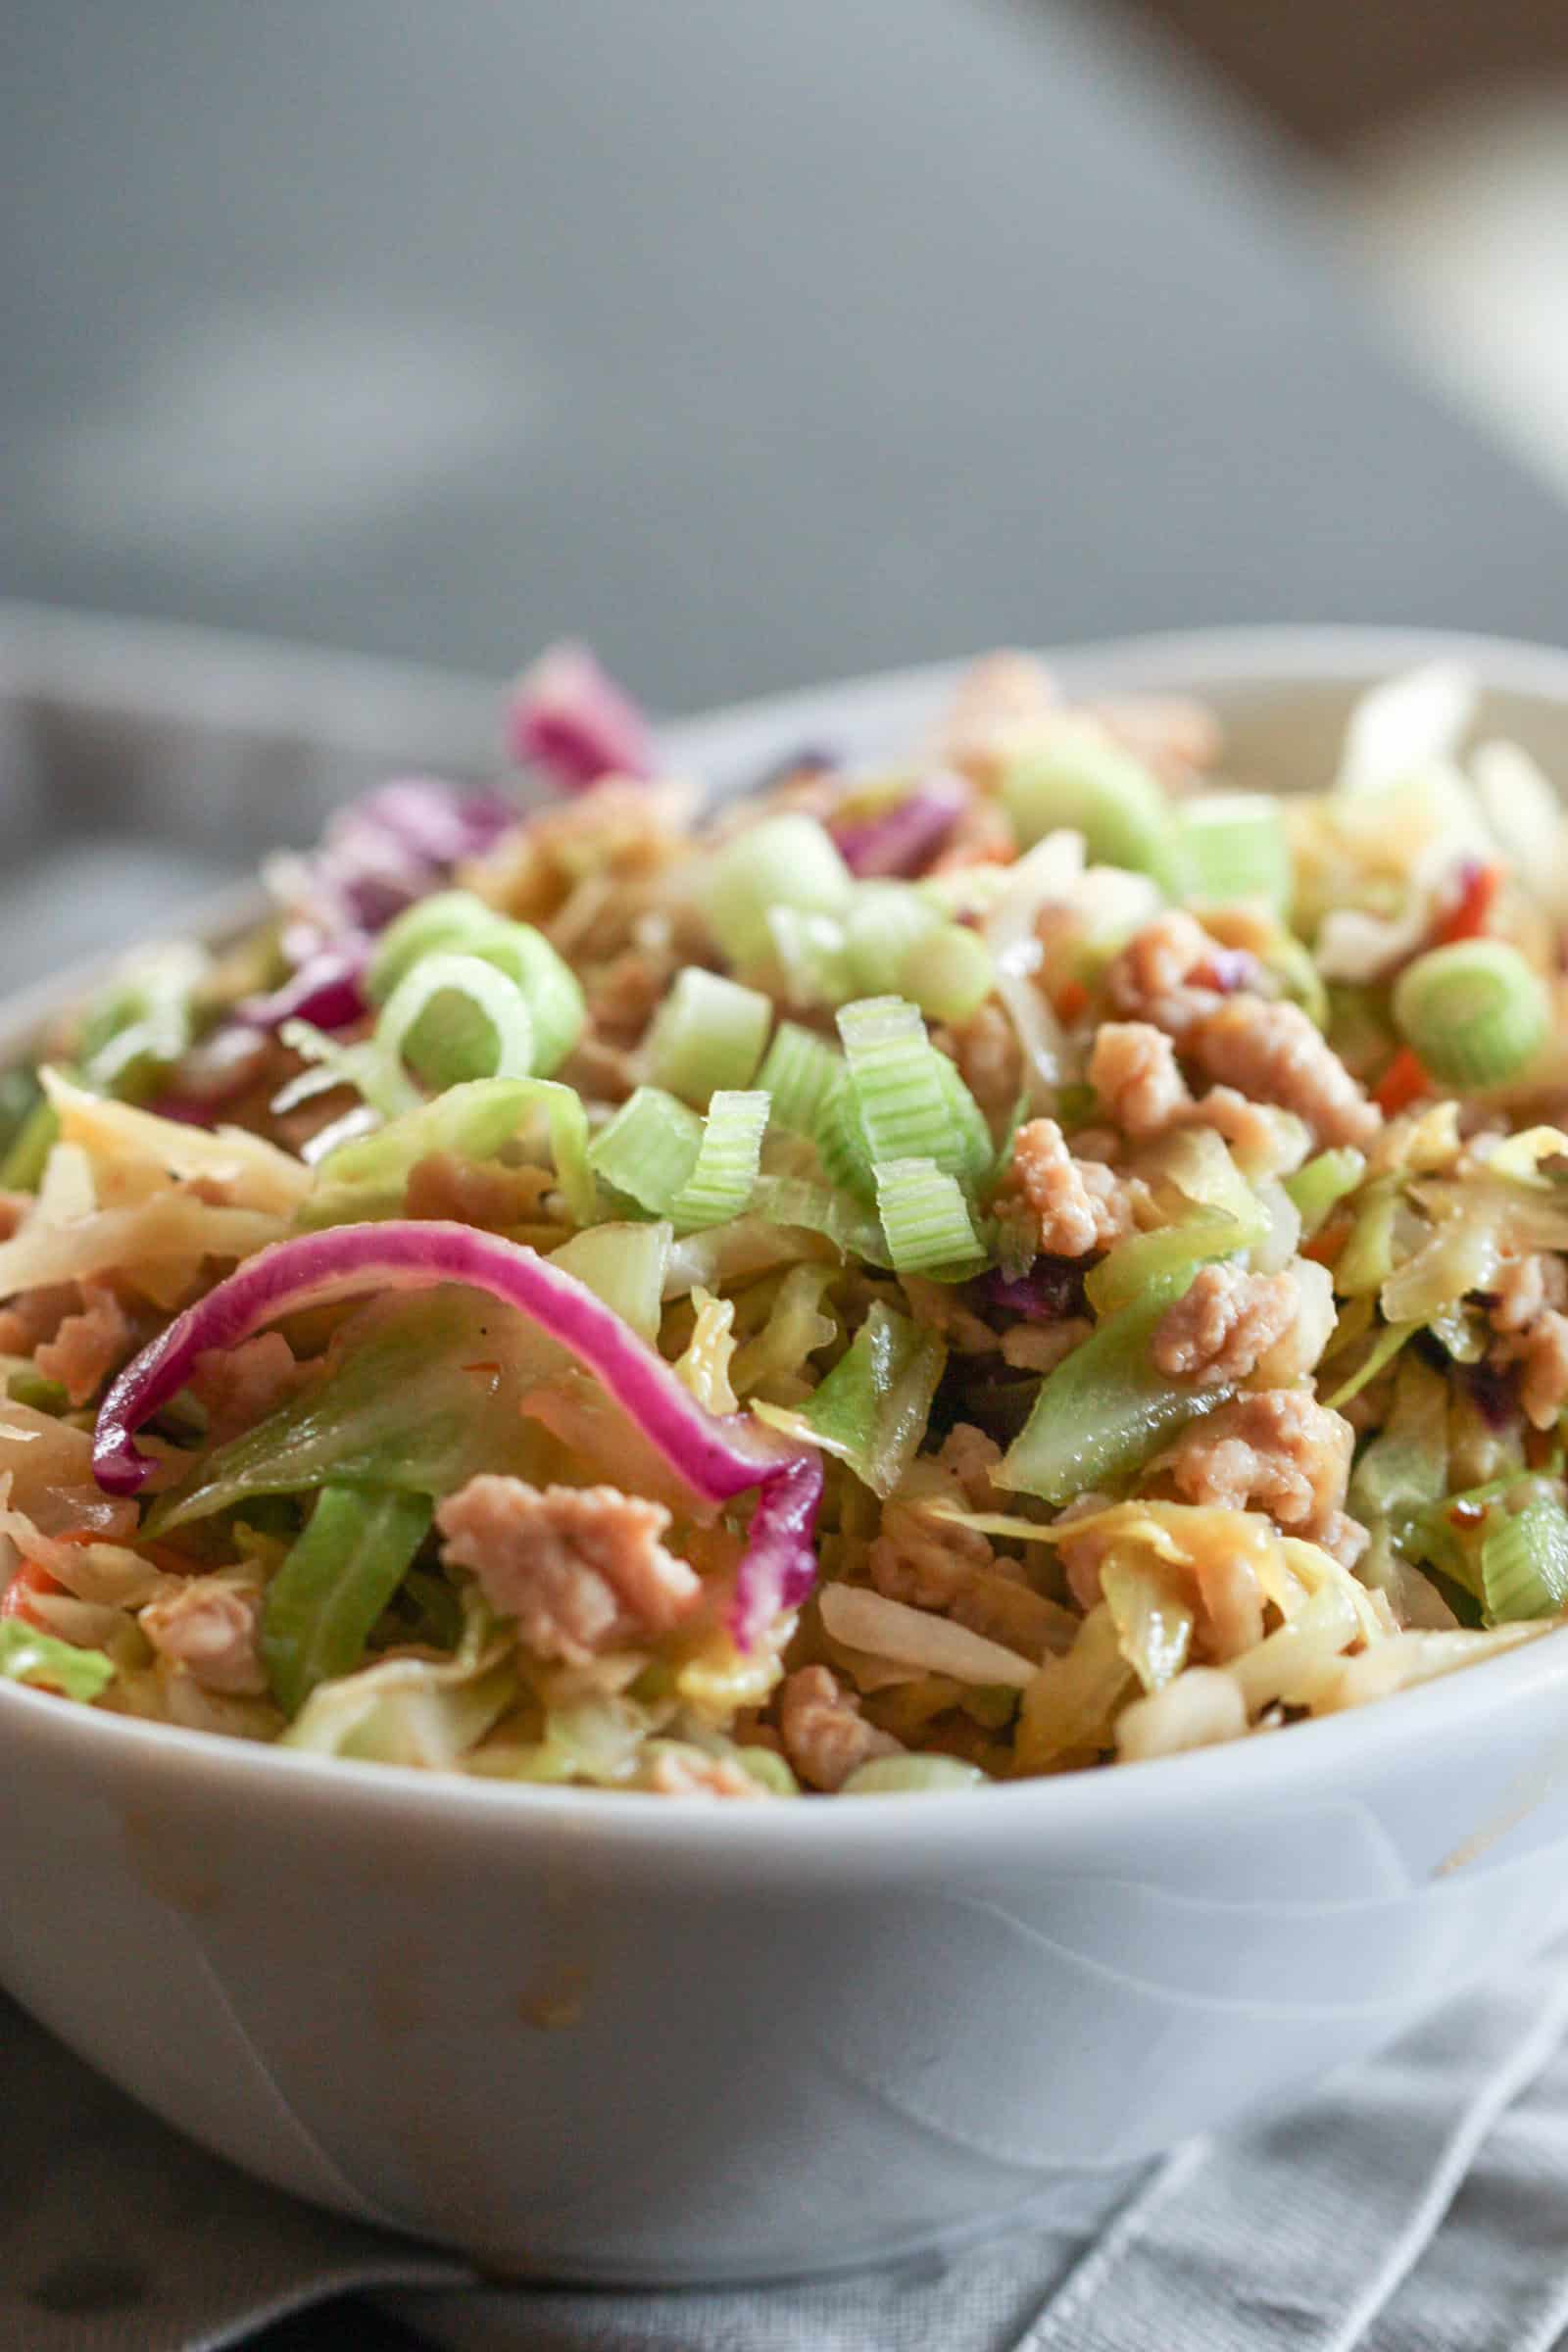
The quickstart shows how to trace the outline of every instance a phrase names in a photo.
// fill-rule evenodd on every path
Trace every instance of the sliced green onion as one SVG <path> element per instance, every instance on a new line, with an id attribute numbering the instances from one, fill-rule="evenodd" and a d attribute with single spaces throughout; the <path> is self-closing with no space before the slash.
<path id="1" fill-rule="evenodd" d="M 1544 981 L 1516 950 L 1498 939 L 1460 940 L 1417 957 L 1398 977 L 1392 998 L 1394 1016 L 1402 1036 L 1440 1084 L 1466 1089 L 1495 1085 L 1528 1065 L 1544 1043 L 1550 1026 L 1550 1001 Z"/>
<path id="2" fill-rule="evenodd" d="M 996 966 L 990 950 L 978 933 L 961 925 L 948 924 L 920 939 L 908 949 L 893 978 L 893 985 L 915 1003 L 929 1018 L 958 1023 L 971 1017 L 992 993 L 996 984 Z"/>
<path id="3" fill-rule="evenodd" d="M 697 1113 L 662 1090 L 640 1086 L 593 1141 L 588 1154 L 591 1167 L 605 1182 L 656 1215 L 663 1215 L 693 1172 L 703 1137 L 703 1122 Z"/>
<path id="4" fill-rule="evenodd" d="M 366 991 L 374 1004 L 383 1004 L 406 974 L 426 955 L 436 951 L 476 952 L 478 943 L 504 925 L 506 918 L 471 892 L 454 889 L 429 894 L 393 919 L 380 934 L 365 977 Z"/>
<path id="5" fill-rule="evenodd" d="M 514 982 L 527 1006 L 534 1028 L 533 1071 L 542 1077 L 552 1074 L 577 1044 L 585 1022 L 586 1010 L 582 988 L 575 974 L 541 931 L 523 922 L 508 922 L 475 943 L 469 952 L 481 960 L 492 964 Z"/>
<path id="6" fill-rule="evenodd" d="M 824 1040 L 797 1023 L 786 1021 L 778 1026 L 755 1082 L 770 1095 L 774 1124 L 798 1134 L 813 1137 L 824 1099 L 845 1071 L 843 1059 Z"/>
<path id="7" fill-rule="evenodd" d="M 318 1684 L 346 1674 L 359 1664 L 371 1630 L 397 1591 L 430 1528 L 432 1512 L 428 1497 L 389 1490 L 371 1491 L 332 1483 L 322 1487 L 308 1525 L 268 1587 L 263 1608 L 260 1646 L 272 1695 L 292 1718 Z"/>
<path id="8" fill-rule="evenodd" d="M 647 1065 L 652 1082 L 703 1109 L 716 1090 L 744 1088 L 753 1081 L 765 1049 L 774 1011 L 768 997 L 698 966 L 684 967 L 656 1014 L 647 1041 Z"/>
<path id="9" fill-rule="evenodd" d="M 1290 902 L 1293 879 L 1291 855 L 1280 803 L 1269 795 L 1238 792 L 1200 794 L 1181 804 L 1177 816 L 1177 839 L 1184 897 L 1200 906 L 1224 906 L 1240 901 L 1259 901 L 1281 912 Z"/>
<path id="10" fill-rule="evenodd" d="M 694 1165 L 680 1191 L 668 1204 L 668 1213 L 678 1233 L 699 1230 L 728 1222 L 742 1214 L 750 1203 L 758 1177 L 761 1148 L 768 1120 L 769 1099 L 760 1091 L 719 1091 L 712 1096 Z"/>
<path id="11" fill-rule="evenodd" d="M 957 1181 L 927 1157 L 906 1157 L 875 1163 L 874 1176 L 878 1210 L 891 1258 L 898 1272 L 936 1275 L 948 1280 L 963 1280 L 985 1263 L 985 1252 L 973 1224 L 967 1200 Z"/>
<path id="12" fill-rule="evenodd" d="M 1554 1614 L 1568 1604 L 1568 1512 L 1559 1494 L 1544 1493 L 1513 1515 L 1498 1516 L 1483 1537 L 1480 1551 L 1480 1578 L 1486 1614 L 1493 1623 L 1518 1622 Z"/>
<path id="13" fill-rule="evenodd" d="M 278 1032 L 280 1042 L 312 1065 L 292 1079 L 273 1100 L 271 1109 L 281 1113 L 339 1085 L 354 1087 L 365 1102 L 389 1120 L 420 1107 L 421 1097 L 404 1070 L 376 1037 L 346 1046 L 301 1018 L 284 1020 Z"/>
<path id="14" fill-rule="evenodd" d="M 896 881 L 872 881 L 859 884 L 843 921 L 847 972 L 856 992 L 873 997 L 897 991 L 907 954 L 942 928 L 941 914 L 912 885 Z"/>
<path id="15" fill-rule="evenodd" d="M 1002 780 L 1002 798 L 1024 851 L 1054 831 L 1065 829 L 1084 835 L 1090 860 L 1166 877 L 1175 864 L 1171 807 L 1153 774 L 1130 754 L 1085 730 L 1080 733 L 1063 729 L 1048 746 L 1025 753 L 1006 767 Z"/>
<path id="16" fill-rule="evenodd" d="M 1303 1238 L 1309 1239 L 1320 1230 L 1334 1207 L 1356 1189 L 1365 1172 L 1365 1156 L 1348 1146 L 1324 1150 L 1284 1181 L 1284 1189 L 1300 1215 Z"/>
<path id="17" fill-rule="evenodd" d="M 1153 1278 L 1142 1298 L 1108 1317 L 1041 1383 L 1030 1419 L 994 1474 L 996 1485 L 1060 1505 L 1089 1490 L 1140 1470 L 1181 1426 L 1224 1401 L 1232 1392 L 1224 1386 L 1200 1390 L 1191 1383 L 1166 1380 L 1152 1364 L 1151 1346 L 1154 1329 L 1167 1308 L 1186 1293 L 1197 1273 L 1196 1263 Z"/>
<path id="18" fill-rule="evenodd" d="M 549 1075 L 578 1042 L 585 1016 L 583 994 L 575 975 L 544 935 L 531 925 L 504 917 L 471 893 L 455 890 L 434 894 L 399 915 L 381 936 L 366 981 L 372 1002 L 386 1004 L 411 973 L 435 954 L 467 956 L 492 964 L 512 981 L 525 1003 L 534 1027 L 533 1074 Z M 454 1066 L 452 1046 L 419 1038 L 412 1040 L 408 1057 L 422 1071 L 424 1052 L 433 1052 L 438 1062 Z M 470 1024 L 466 1057 L 483 1061 L 483 1034 Z M 486 1074 L 481 1066 L 460 1071 L 465 1078 Z"/>
<path id="19" fill-rule="evenodd" d="M 49 1689 L 78 1701 L 92 1702 L 109 1686 L 118 1671 L 113 1661 L 102 1651 L 78 1647 L 32 1626 L 20 1616 L 0 1620 L 0 1678 Z"/>
<path id="20" fill-rule="evenodd" d="M 774 943 L 768 921 L 769 912 L 783 907 L 817 914 L 836 915 L 848 907 L 855 886 L 849 869 L 825 827 L 804 812 L 789 812 L 765 819 L 735 836 L 714 857 L 707 879 L 706 911 L 715 939 L 732 963 L 745 966 L 764 960 Z"/>
<path id="21" fill-rule="evenodd" d="M 422 956 L 393 991 L 377 1022 L 374 1044 L 394 1068 L 406 1057 L 424 1079 L 438 1088 L 482 1078 L 523 1078 L 533 1074 L 537 1034 L 529 1006 L 517 984 L 481 956 L 441 951 Z"/>

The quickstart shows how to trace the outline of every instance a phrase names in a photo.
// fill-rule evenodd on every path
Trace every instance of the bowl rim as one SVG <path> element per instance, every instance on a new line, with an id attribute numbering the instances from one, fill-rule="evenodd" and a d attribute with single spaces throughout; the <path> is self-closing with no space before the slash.
<path id="1" fill-rule="evenodd" d="M 640 1791 L 563 1788 L 327 1756 L 106 1712 L 10 1682 L 0 1682 L 0 1731 L 90 1758 L 114 1788 L 117 1767 L 188 1781 L 191 1764 L 217 1792 L 229 1786 L 240 1798 L 334 1810 L 348 1804 L 448 1824 L 505 1823 L 559 1834 L 574 1824 L 598 1845 L 690 1849 L 695 1828 L 715 1861 L 757 1856 L 760 1838 L 800 1859 L 859 1861 L 951 1823 L 966 1841 L 1014 1843 L 1031 1831 L 1086 1830 L 1291 1790 L 1313 1796 L 1363 1765 L 1398 1763 L 1413 1745 L 1471 1735 L 1488 1720 L 1528 1705 L 1568 1681 L 1567 1625 L 1501 1654 L 1379 1700 L 1267 1736 L 1123 1766 L 993 1783 L 896 1810 L 873 1804 L 719 1804 L 702 1795 L 630 1802 Z M 1362 685 L 1399 667 L 1441 660 L 1473 667 L 1485 688 L 1568 707 L 1568 652 L 1544 644 L 1446 630 L 1271 623 L 1135 636 L 1045 649 L 1042 657 L 1071 692 L 1212 692 Z M 737 703 L 662 730 L 671 759 L 737 768 L 787 747 L 802 718 L 830 703 L 851 721 L 900 704 L 921 705 L 941 695 L 965 662 L 957 661 L 903 668 Z M 16 1052 L 37 1025 L 104 967 L 79 964 L 0 1004 L 0 1056 Z M 193 910 L 191 929 L 213 936 L 255 915 L 257 889 L 247 883 Z"/>

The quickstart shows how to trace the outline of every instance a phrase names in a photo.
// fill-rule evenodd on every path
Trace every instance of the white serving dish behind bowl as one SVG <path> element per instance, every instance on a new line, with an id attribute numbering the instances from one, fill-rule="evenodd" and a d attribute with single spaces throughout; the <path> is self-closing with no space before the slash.
<path id="1" fill-rule="evenodd" d="M 320 1761 L 99 1715 L 1 1685 L 0 1981 L 74 2049 L 164 2117 L 249 2170 L 321 2204 L 464 2248 L 490 2271 L 564 2279 L 689 2283 L 812 2274 L 929 2247 L 1036 2205 L 1068 2169 L 1120 2165 L 1304 2089 L 1543 1938 L 1568 1910 L 1568 1642 L 1559 1636 L 1388 1702 L 1228 1750 L 942 1798 L 746 1806 L 527 1788 Z M 1226 714 L 1240 769 L 1286 784 L 1322 778 L 1353 690 L 1407 662 L 1457 653 L 1489 685 L 1487 716 L 1568 775 L 1568 657 L 1486 642 L 1359 631 L 1267 630 L 1126 644 L 1060 658 L 1072 688 L 1193 688 Z M 869 751 L 918 730 L 945 683 L 932 671 L 794 697 L 671 731 L 669 749 L 735 785 L 808 739 Z"/>

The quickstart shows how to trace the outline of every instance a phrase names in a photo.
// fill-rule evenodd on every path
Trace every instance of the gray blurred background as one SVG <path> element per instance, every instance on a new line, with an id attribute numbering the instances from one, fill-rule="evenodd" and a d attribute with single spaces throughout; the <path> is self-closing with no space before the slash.
<path id="1" fill-rule="evenodd" d="M 1327 119 L 1323 93 L 1354 78 L 1368 22 L 1409 17 L 1400 0 L 1287 11 L 1200 0 L 1072 9 L 1039 0 L 104 0 L 14 1 L 0 22 L 0 593 L 65 608 L 203 622 L 501 675 L 552 635 L 579 631 L 662 710 L 992 644 L 1258 617 L 1446 621 L 1551 638 L 1568 635 L 1568 508 L 1525 433 L 1420 358 L 1404 298 L 1420 268 L 1384 269 L 1373 230 L 1422 214 L 1347 154 L 1368 122 Z M 315 818 L 263 779 L 203 801 L 200 760 L 155 810 L 97 738 L 91 761 L 56 715 L 0 775 L 14 847 L 40 810 L 62 865 L 12 869 L 0 912 L 0 973 L 122 920 L 113 881 L 136 855 L 135 912 Z M 98 865 L 73 864 L 83 833 L 99 840 Z"/>

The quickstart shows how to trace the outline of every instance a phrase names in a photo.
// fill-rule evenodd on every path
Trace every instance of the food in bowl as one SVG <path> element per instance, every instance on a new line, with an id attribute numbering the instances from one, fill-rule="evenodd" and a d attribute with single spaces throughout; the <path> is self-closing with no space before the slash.
<path id="1" fill-rule="evenodd" d="M 1560 1029 L 1568 839 L 1552 788 L 1516 746 L 1465 745 L 1470 689 L 1446 666 L 1391 681 L 1356 710 L 1338 774 L 1289 799 L 1227 772 L 1218 729 L 1200 709 L 1171 702 L 1070 708 L 1032 661 L 1001 655 L 971 671 L 932 739 L 852 765 L 817 748 L 704 816 L 695 783 L 662 776 L 649 728 L 583 653 L 562 649 L 522 681 L 510 710 L 513 750 L 555 799 L 395 782 L 336 817 L 317 854 L 273 862 L 273 912 L 235 940 L 135 957 L 7 1080 L 0 1402 L 0 1674 L 98 1708 L 333 1755 L 503 1779 L 733 1798 L 955 1788 L 1259 1737 L 1542 1638 L 1568 1604 L 1568 1531 L 1559 1427 L 1568 1396 L 1568 1070 Z"/>

